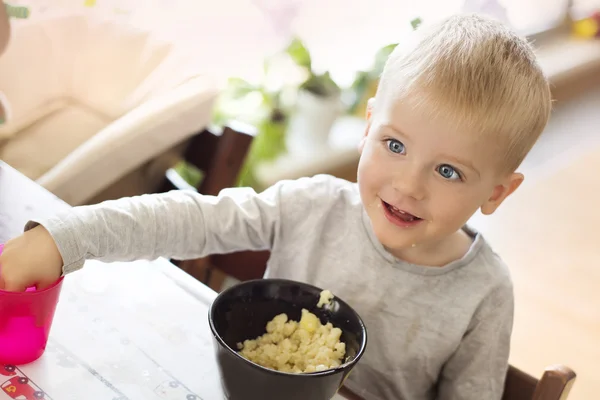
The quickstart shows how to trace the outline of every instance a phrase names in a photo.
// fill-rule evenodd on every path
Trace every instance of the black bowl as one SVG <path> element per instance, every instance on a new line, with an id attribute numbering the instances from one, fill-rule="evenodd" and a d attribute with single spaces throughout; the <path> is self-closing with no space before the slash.
<path id="1" fill-rule="evenodd" d="M 316 308 L 322 289 L 304 283 L 278 279 L 262 279 L 241 283 L 220 293 L 212 304 L 209 311 L 209 323 L 214 337 L 216 356 L 226 398 L 232 400 L 330 400 L 336 393 L 351 370 L 363 355 L 367 342 L 367 333 L 364 323 L 356 312 L 347 304 L 335 296 L 332 302 L 332 307 Z M 249 361 L 237 353 L 237 343 L 264 335 L 267 322 L 279 314 L 286 313 L 290 319 L 299 321 L 303 307 L 318 316 L 322 323 L 330 322 L 343 331 L 341 339 L 346 345 L 346 360 L 340 367 L 320 372 L 301 374 L 286 373 L 265 368 Z"/>

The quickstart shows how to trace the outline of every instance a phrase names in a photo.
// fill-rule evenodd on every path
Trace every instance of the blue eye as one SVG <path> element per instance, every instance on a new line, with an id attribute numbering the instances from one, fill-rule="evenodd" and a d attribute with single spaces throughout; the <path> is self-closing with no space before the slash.
<path id="1" fill-rule="evenodd" d="M 403 143 L 395 139 L 388 139 L 387 142 L 388 149 L 392 152 L 398 154 L 403 154 L 405 151 L 405 147 Z"/>
<path id="2" fill-rule="evenodd" d="M 461 179 L 461 176 L 458 171 L 455 170 L 455 168 L 447 164 L 443 164 L 439 166 L 438 165 L 437 172 L 444 178 L 450 180 L 454 180 Z"/>

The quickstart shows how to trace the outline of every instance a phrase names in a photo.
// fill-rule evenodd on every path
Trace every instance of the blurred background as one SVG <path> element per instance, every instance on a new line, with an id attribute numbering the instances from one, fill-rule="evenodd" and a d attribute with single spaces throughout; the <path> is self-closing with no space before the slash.
<path id="1" fill-rule="evenodd" d="M 505 21 L 532 41 L 551 84 L 556 107 L 549 126 L 521 168 L 527 178 L 522 188 L 490 219 L 476 215 L 470 223 L 484 233 L 511 268 L 516 288 L 517 306 L 511 363 L 537 376 L 549 365 L 559 363 L 570 365 L 579 375 L 570 399 L 593 400 L 600 394 L 600 266 L 597 228 L 600 224 L 600 180 L 595 174 L 600 165 L 600 0 L 369 0 L 37 0 L 5 2 L 12 28 L 7 50 L 0 58 L 0 158 L 74 206 L 125 196 L 180 188 L 213 195 L 225 187 L 241 185 L 261 190 L 278 181 L 327 172 L 354 182 L 358 160 L 356 147 L 365 128 L 364 112 L 367 99 L 374 94 L 386 56 L 417 25 L 464 11 L 483 12 Z M 179 266 L 217 290 L 237 281 L 262 276 L 268 255 L 264 252 L 233 257 L 181 262 Z"/>

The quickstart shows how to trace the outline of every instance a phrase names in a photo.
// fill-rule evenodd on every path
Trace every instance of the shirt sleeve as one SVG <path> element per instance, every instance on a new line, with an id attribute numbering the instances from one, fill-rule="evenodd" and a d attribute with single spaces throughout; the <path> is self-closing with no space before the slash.
<path id="1" fill-rule="evenodd" d="M 45 226 L 55 241 L 64 261 L 63 273 L 67 274 L 81 268 L 87 258 L 106 262 L 125 261 L 163 257 L 182 259 L 198 258 L 211 254 L 232 252 L 240 250 L 261 250 L 271 248 L 280 225 L 280 207 L 282 194 L 293 195 L 294 190 L 292 181 L 280 183 L 259 194 L 248 188 L 226 189 L 217 196 L 205 196 L 192 191 L 176 191 L 160 194 L 145 195 L 104 202 L 96 205 L 76 207 L 68 211 L 48 218 L 30 221 L 24 229 L 30 229 L 37 225 Z"/>
<path id="2" fill-rule="evenodd" d="M 455 352 L 443 367 L 438 384 L 438 400 L 500 400 L 503 394 L 510 349 L 510 340 L 513 324 L 514 303 L 512 285 L 506 284 L 497 288 L 484 300 L 476 313 L 466 334 Z"/>

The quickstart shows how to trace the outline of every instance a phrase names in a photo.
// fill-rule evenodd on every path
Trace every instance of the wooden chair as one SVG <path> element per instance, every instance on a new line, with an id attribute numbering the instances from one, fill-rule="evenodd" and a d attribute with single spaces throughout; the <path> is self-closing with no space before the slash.
<path id="1" fill-rule="evenodd" d="M 558 365 L 547 368 L 540 380 L 529 375 L 512 366 L 509 367 L 505 384 L 505 388 L 502 400 L 566 400 L 577 376 L 571 369 L 565 366 Z M 340 394 L 349 400 L 363 400 L 359 397 L 344 387 L 340 390 Z"/>
<path id="2" fill-rule="evenodd" d="M 220 133 L 207 129 L 194 136 L 190 141 L 183 155 L 183 159 L 203 172 L 203 179 L 197 188 L 192 187 L 172 169 L 168 171 L 161 192 L 177 189 L 184 190 L 196 190 L 200 193 L 208 195 L 216 195 L 223 189 L 234 186 L 256 132 L 254 127 L 236 122 L 227 125 Z"/>
<path id="3" fill-rule="evenodd" d="M 555 365 L 547 368 L 542 376 L 539 380 L 520 370 L 510 365 L 505 384 L 505 391 L 502 400 L 566 400 L 575 381 L 576 375 L 574 371 L 567 367 L 562 365 Z"/>
<path id="4" fill-rule="evenodd" d="M 270 251 L 243 251 L 229 254 L 216 254 L 211 256 L 211 263 L 207 267 L 206 273 L 203 282 L 216 291 L 220 291 L 225 277 L 230 276 L 240 281 L 244 281 L 256 279 L 260 279 L 265 275 L 268 260 L 270 256 Z"/>

